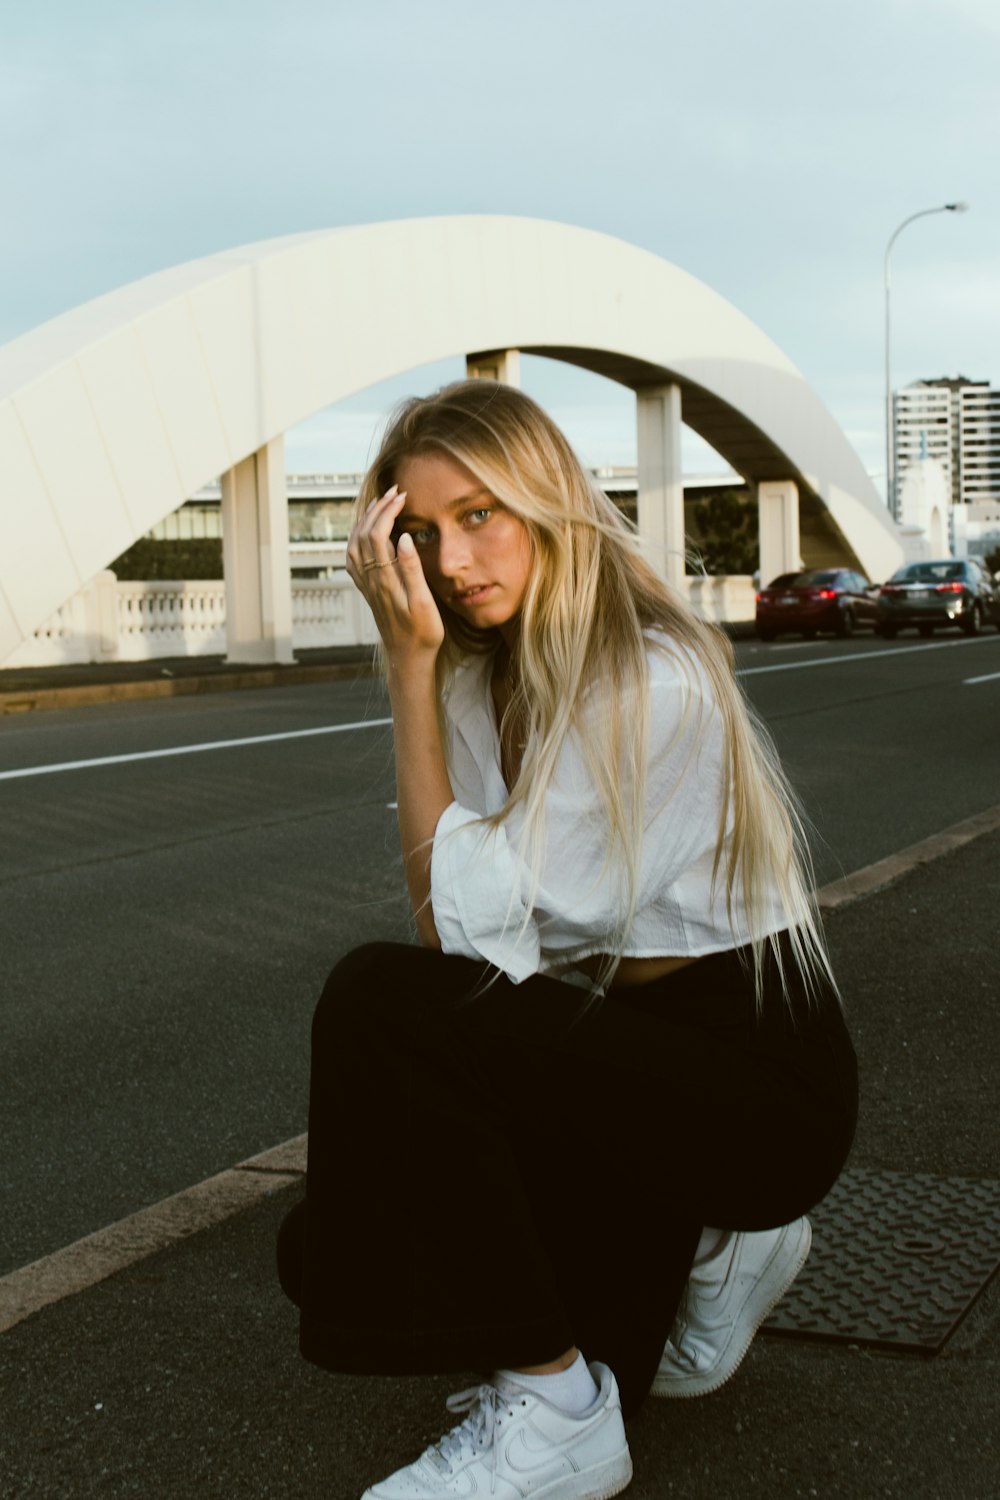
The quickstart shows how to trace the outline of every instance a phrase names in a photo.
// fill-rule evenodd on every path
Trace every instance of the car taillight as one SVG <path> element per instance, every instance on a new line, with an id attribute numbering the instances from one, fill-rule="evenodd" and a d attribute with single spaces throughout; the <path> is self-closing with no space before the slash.
<path id="1" fill-rule="evenodd" d="M 901 592 L 900 586 L 886 584 L 888 585 L 882 585 L 879 589 L 879 593 L 883 595 L 894 594 Z"/>
<path id="2" fill-rule="evenodd" d="M 764 597 L 763 592 L 757 592 L 755 596 L 755 600 L 757 603 L 761 602 Z"/>
<path id="3" fill-rule="evenodd" d="M 835 599 L 837 596 L 835 591 L 831 589 L 822 589 L 818 591 L 818 597 L 825 600 Z"/>
<path id="4" fill-rule="evenodd" d="M 936 593 L 960 593 L 964 591 L 964 586 L 962 582 L 955 581 L 936 585 L 935 590 Z"/>

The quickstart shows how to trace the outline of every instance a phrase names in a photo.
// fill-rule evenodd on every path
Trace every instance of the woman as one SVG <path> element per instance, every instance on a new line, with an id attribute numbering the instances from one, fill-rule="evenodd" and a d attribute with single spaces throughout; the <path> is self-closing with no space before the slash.
<path id="1" fill-rule="evenodd" d="M 807 1210 L 832 1186 L 849 1151 L 856 1113 L 856 1065 L 816 923 L 789 795 L 768 743 L 738 692 L 725 639 L 693 617 L 643 559 L 636 539 L 548 417 L 518 390 L 473 380 L 405 404 L 389 428 L 360 493 L 347 564 L 378 625 L 393 719 L 403 862 L 421 947 L 373 944 L 349 954 L 333 971 L 314 1018 L 307 1199 L 284 1224 L 278 1250 L 283 1286 L 301 1306 L 301 1351 L 331 1371 L 392 1374 L 481 1369 L 488 1378 L 450 1403 L 465 1419 L 418 1460 L 366 1492 L 373 1500 L 539 1492 L 552 1500 L 616 1495 L 632 1477 L 623 1419 L 647 1396 L 704 1395 L 729 1377 L 809 1253 Z"/>

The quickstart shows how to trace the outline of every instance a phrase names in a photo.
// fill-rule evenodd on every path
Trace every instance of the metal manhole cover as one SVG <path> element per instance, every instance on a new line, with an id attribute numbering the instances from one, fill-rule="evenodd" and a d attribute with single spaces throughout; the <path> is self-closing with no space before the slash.
<path id="1" fill-rule="evenodd" d="M 1000 1181 L 913 1175 L 859 1169 L 845 1172 L 827 1198 L 811 1213 L 813 1248 L 805 1269 L 764 1326 L 764 1332 L 807 1339 L 848 1341 L 893 1350 L 932 1354 L 938 1352 L 1000 1264 Z"/>

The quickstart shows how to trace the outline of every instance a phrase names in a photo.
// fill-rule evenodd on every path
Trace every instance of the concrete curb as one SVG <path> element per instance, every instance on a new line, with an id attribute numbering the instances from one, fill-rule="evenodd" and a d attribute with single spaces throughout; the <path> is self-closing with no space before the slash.
<path id="1" fill-rule="evenodd" d="M 187 673 L 143 679 L 83 683 L 49 688 L 38 686 L 0 690 L 0 715 L 86 706 L 110 702 L 124 702 L 329 681 L 347 680 L 378 675 L 373 661 L 358 661 L 253 667 L 207 674 Z M 732 639 L 750 638 L 754 634 L 752 625 L 737 624 L 724 627 L 724 632 Z"/>
<path id="2" fill-rule="evenodd" d="M 816 893 L 820 909 L 825 912 L 834 911 L 891 884 L 917 866 L 928 863 L 959 848 L 982 835 L 1000 829 L 1000 804 L 923 840 L 897 853 L 825 886 Z"/>
<path id="3" fill-rule="evenodd" d="M 164 1248 L 235 1215 L 275 1191 L 300 1181 L 305 1172 L 306 1138 L 303 1134 L 81 1239 L 0 1279 L 0 1333 L 7 1331 L 45 1307 L 84 1290 Z"/>
<path id="4" fill-rule="evenodd" d="M 70 708 L 110 702 L 123 702 L 259 688 L 265 688 L 371 677 L 376 671 L 372 663 L 356 662 L 258 668 L 200 676 L 190 675 L 131 681 L 92 683 L 51 688 L 24 688 L 0 692 L 0 714 Z"/>

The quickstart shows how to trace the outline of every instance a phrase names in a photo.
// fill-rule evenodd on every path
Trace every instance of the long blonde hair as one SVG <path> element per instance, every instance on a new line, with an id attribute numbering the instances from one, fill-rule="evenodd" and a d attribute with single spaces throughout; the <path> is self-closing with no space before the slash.
<path id="1" fill-rule="evenodd" d="M 544 801 L 566 736 L 578 723 L 586 688 L 600 683 L 611 709 L 596 726 L 591 714 L 581 744 L 610 828 L 606 858 L 619 857 L 625 876 L 624 912 L 612 935 L 620 957 L 634 916 L 638 863 L 646 817 L 645 793 L 648 752 L 648 631 L 660 632 L 681 671 L 699 664 L 721 715 L 726 748 L 712 883 L 723 878 L 730 924 L 736 897 L 741 898 L 751 938 L 756 992 L 761 999 L 764 957 L 769 942 L 781 971 L 781 951 L 765 925 L 774 926 L 772 892 L 777 889 L 789 928 L 793 954 L 811 992 L 819 978 L 832 982 L 813 897 L 810 859 L 799 814 L 769 736 L 752 712 L 734 677 L 732 646 L 722 632 L 698 619 L 642 556 L 637 535 L 578 460 L 560 429 L 532 399 L 515 388 L 485 379 L 452 383 L 432 396 L 405 401 L 390 421 L 358 495 L 357 514 L 390 487 L 402 458 L 423 452 L 441 452 L 468 469 L 500 503 L 524 522 L 535 558 L 522 607 L 512 699 L 505 712 L 526 734 L 520 771 L 495 824 L 522 806 L 526 857 L 536 888 L 544 857 Z M 437 663 L 440 697 L 463 656 L 494 651 L 501 640 L 497 629 L 479 631 L 442 606 L 446 638 Z"/>

